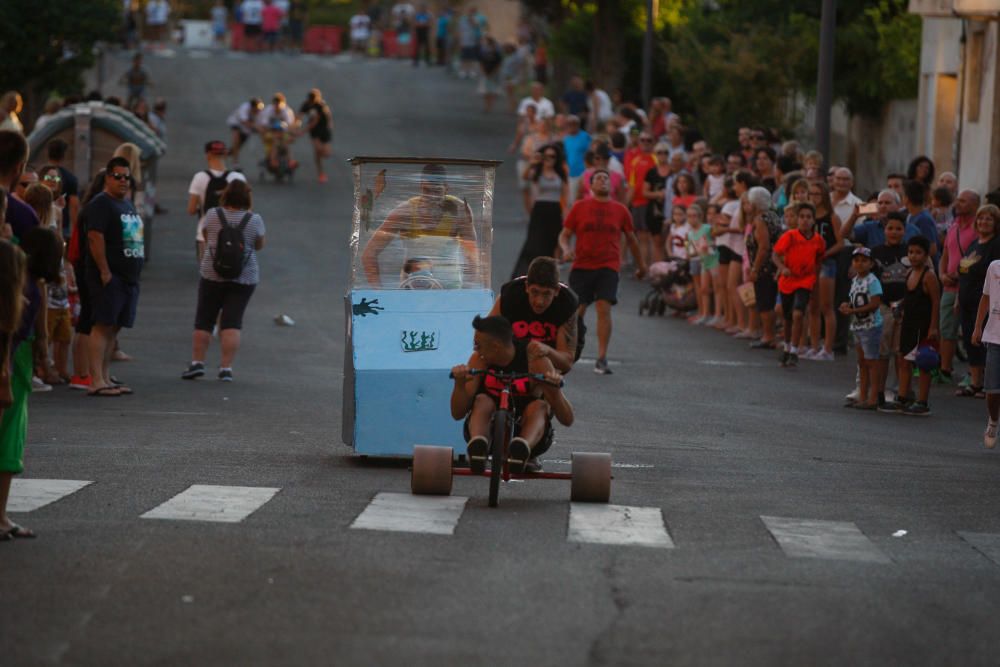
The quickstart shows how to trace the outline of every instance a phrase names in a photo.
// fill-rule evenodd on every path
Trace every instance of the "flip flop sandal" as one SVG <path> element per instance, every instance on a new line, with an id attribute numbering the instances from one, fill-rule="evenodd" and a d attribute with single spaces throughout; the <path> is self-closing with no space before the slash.
<path id="1" fill-rule="evenodd" d="M 113 387 L 119 391 L 119 395 L 131 395 L 135 392 L 129 386 L 122 384 L 117 384 Z"/>
<path id="2" fill-rule="evenodd" d="M 90 391 L 86 394 L 91 397 L 118 397 L 122 395 L 119 388 L 112 386 L 105 386 Z"/>
<path id="3" fill-rule="evenodd" d="M 974 387 L 970 385 L 961 388 L 955 391 L 955 397 L 976 397 L 978 392 L 982 392 L 982 387 Z"/>
<path id="4" fill-rule="evenodd" d="M 38 537 L 32 530 L 14 523 L 12 527 L 6 534 L 15 539 L 34 539 Z"/>

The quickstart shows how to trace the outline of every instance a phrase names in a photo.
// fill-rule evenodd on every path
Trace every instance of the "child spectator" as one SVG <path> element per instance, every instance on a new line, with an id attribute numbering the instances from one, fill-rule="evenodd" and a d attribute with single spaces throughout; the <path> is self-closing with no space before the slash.
<path id="1" fill-rule="evenodd" d="M 718 203 L 710 203 L 706 208 L 707 212 L 706 221 L 711 229 L 709 240 L 713 253 L 712 263 L 714 267 L 711 272 L 712 277 L 714 304 L 714 316 L 704 323 L 709 326 L 724 322 L 725 316 L 724 312 L 726 293 L 725 281 L 722 277 L 721 265 L 719 259 L 719 251 L 715 244 L 715 238 L 718 234 L 717 228 L 721 220 L 722 205 Z"/>
<path id="2" fill-rule="evenodd" d="M 944 238 L 954 219 L 954 213 L 951 206 L 954 204 L 955 197 L 950 189 L 946 187 L 940 187 L 933 190 L 931 194 L 931 202 L 930 213 L 935 222 L 937 228 L 940 241 L 939 246 L 943 248 Z"/>
<path id="3" fill-rule="evenodd" d="M 855 316 L 850 326 L 856 337 L 859 373 L 859 397 L 857 401 L 849 401 L 848 405 L 859 409 L 872 410 L 876 409 L 878 404 L 879 370 L 879 348 L 882 331 L 882 318 L 879 308 L 881 303 L 882 289 L 880 282 L 872 273 L 873 263 L 870 249 L 860 246 L 854 249 L 852 256 L 852 267 L 855 273 L 849 292 L 849 302 L 841 303 L 839 309 L 842 314 Z"/>
<path id="4" fill-rule="evenodd" d="M 70 293 L 76 293 L 77 289 L 71 263 L 64 260 L 62 264 L 62 273 L 60 281 L 47 285 L 47 321 L 48 339 L 51 344 L 51 368 L 45 380 L 47 384 L 67 384 L 71 378 L 68 369 L 69 348 L 72 338 L 72 316 L 70 308 Z"/>
<path id="5" fill-rule="evenodd" d="M 724 201 L 725 161 L 722 156 L 717 154 L 711 156 L 708 160 L 708 174 L 705 180 L 704 187 L 704 196 L 712 203 L 720 203 Z"/>
<path id="6" fill-rule="evenodd" d="M 930 243 L 926 238 L 919 236 L 911 239 L 907 245 L 907 256 L 911 267 L 906 276 L 904 284 L 905 293 L 902 302 L 902 323 L 900 329 L 899 349 L 900 354 L 897 358 L 897 368 L 899 383 L 896 400 L 879 407 L 880 411 L 922 416 L 929 415 L 928 399 L 932 377 L 930 369 L 921 368 L 916 402 L 908 400 L 913 367 L 924 341 L 937 341 L 939 337 L 939 323 L 941 286 L 929 257 Z M 890 232 L 887 225 L 887 241 Z M 902 235 L 902 225 L 899 231 Z"/>
<path id="7" fill-rule="evenodd" d="M 902 319 L 902 302 L 906 293 L 908 266 L 904 261 L 908 254 L 908 246 L 903 241 L 905 230 L 905 214 L 899 210 L 888 215 L 884 227 L 885 243 L 872 249 L 872 257 L 874 264 L 873 272 L 880 281 L 883 291 L 880 309 L 883 321 L 882 339 L 880 343 L 880 378 L 882 383 L 879 389 L 879 410 L 885 407 L 884 395 L 890 360 L 905 348 L 899 348 L 899 332 Z M 899 361 L 897 356 L 897 375 L 899 371 Z M 897 412 L 890 408 L 889 412 Z"/>
<path id="8" fill-rule="evenodd" d="M 687 244 L 687 238 L 688 234 L 691 230 L 687 223 L 687 207 L 683 205 L 678 205 L 674 204 L 672 212 L 672 218 L 669 233 L 667 237 L 666 248 L 667 257 L 674 259 L 685 260 L 689 259 Z"/>
<path id="9" fill-rule="evenodd" d="M 711 238 L 712 226 L 705 221 L 701 206 L 693 204 L 687 208 L 686 219 L 689 230 L 687 235 L 689 255 L 692 259 L 690 272 L 693 278 L 697 296 L 698 314 L 688 320 L 694 323 L 705 324 L 711 319 L 713 280 L 718 270 L 718 256 Z"/>
<path id="10" fill-rule="evenodd" d="M 772 255 L 774 263 L 778 270 L 778 284 L 785 323 L 784 332 L 785 343 L 781 360 L 781 366 L 796 366 L 798 361 L 798 347 L 802 334 L 804 314 L 808 306 L 810 296 L 816 284 L 821 261 L 826 249 L 825 241 L 815 232 L 815 207 L 807 201 L 796 205 L 796 229 L 790 229 L 780 237 L 774 247 Z"/>

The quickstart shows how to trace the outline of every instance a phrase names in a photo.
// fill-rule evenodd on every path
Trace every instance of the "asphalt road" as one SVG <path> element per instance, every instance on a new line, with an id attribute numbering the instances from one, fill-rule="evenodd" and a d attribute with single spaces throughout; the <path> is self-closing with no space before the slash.
<path id="1" fill-rule="evenodd" d="M 584 510 L 570 506 L 567 482 L 510 483 L 503 488 L 500 508 L 487 508 L 485 479 L 457 479 L 453 495 L 469 498 L 450 535 L 351 529 L 380 493 L 409 493 L 406 465 L 358 459 L 339 441 L 344 313 L 352 193 L 346 158 L 356 154 L 439 155 L 504 159 L 513 121 L 505 114 L 482 115 L 471 83 L 399 63 L 179 54 L 148 59 L 158 94 L 169 99 L 170 152 L 161 165 L 159 192 L 171 214 L 157 218 L 153 260 L 145 271 L 137 327 L 123 336 L 123 347 L 137 359 L 113 369 L 136 390 L 133 397 L 97 401 L 66 389 L 32 397 L 26 478 L 89 481 L 93 484 L 16 518 L 39 532 L 39 540 L 0 544 L 0 665 L 415 665 L 996 664 L 1000 610 L 1000 457 L 981 446 L 984 404 L 935 388 L 930 419 L 916 419 L 844 410 L 839 401 L 853 383 L 853 359 L 783 371 L 773 357 L 675 320 L 636 315 L 643 286 L 626 280 L 615 316 L 611 376 L 597 376 L 582 362 L 567 383 L 579 419 L 548 456 L 547 470 L 566 470 L 570 451 L 611 451 L 617 463 L 611 501 L 632 517 L 653 515 L 657 546 L 571 541 Z M 303 167 L 294 186 L 254 184 L 255 206 L 267 222 L 269 244 L 261 256 L 263 281 L 250 304 L 234 383 L 180 381 L 189 353 L 197 276 L 193 258 L 194 221 L 183 214 L 187 182 L 202 164 L 202 143 L 226 136 L 225 117 L 241 100 L 282 89 L 296 106 L 313 85 L 324 90 L 338 122 L 330 184 L 315 184 L 305 145 L 295 146 Z M 278 490 L 239 523 L 141 519 L 194 484 Z M 509 160 L 499 171 L 495 212 L 494 286 L 508 274 L 525 225 Z M 295 318 L 295 328 L 274 326 L 280 312 Z M 614 541 L 616 532 L 604 525 L 597 537 Z"/>

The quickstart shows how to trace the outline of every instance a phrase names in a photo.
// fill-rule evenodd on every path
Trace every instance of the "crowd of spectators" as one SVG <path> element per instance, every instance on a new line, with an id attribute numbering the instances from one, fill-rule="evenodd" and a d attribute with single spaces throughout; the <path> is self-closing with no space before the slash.
<path id="1" fill-rule="evenodd" d="M 590 198 L 590 179 L 605 172 L 611 180 L 611 197 L 629 209 L 640 248 L 636 266 L 649 266 L 652 281 L 681 272 L 684 280 L 667 282 L 690 293 L 689 306 L 679 306 L 675 313 L 692 324 L 746 341 L 752 350 L 774 350 L 782 367 L 797 367 L 801 361 L 828 362 L 852 349 L 858 358 L 857 384 L 844 400 L 852 408 L 915 415 L 930 415 L 928 395 L 931 382 L 953 385 L 957 396 L 982 398 L 1000 390 L 1000 377 L 992 379 L 987 356 L 989 333 L 987 298 L 991 262 L 999 259 L 1000 189 L 989 193 L 962 189 L 954 172 L 940 172 L 926 155 L 913 158 L 906 170 L 887 174 L 881 189 L 858 193 L 851 170 L 765 127 L 744 127 L 724 151 L 710 146 L 692 122 L 684 123 L 667 97 L 653 98 L 647 109 L 574 76 L 562 95 L 549 100 L 544 82 L 535 80 L 524 99 L 510 101 L 518 116 L 510 151 L 518 156 L 516 171 L 528 221 L 528 239 L 515 267 L 516 274 L 536 256 L 560 254 L 559 244 L 551 242 L 574 202 Z M 992 401 L 987 444 L 995 439 L 997 411 Z M 969 364 L 964 378 L 955 372 L 956 358 Z"/>

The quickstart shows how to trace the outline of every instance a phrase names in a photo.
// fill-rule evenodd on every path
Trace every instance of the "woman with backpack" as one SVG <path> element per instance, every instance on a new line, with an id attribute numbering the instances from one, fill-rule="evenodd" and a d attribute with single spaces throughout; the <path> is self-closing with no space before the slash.
<path id="1" fill-rule="evenodd" d="M 182 375 L 182 379 L 194 379 L 205 375 L 205 356 L 211 339 L 213 327 L 218 323 L 221 352 L 218 380 L 232 382 L 232 362 L 240 345 L 243 314 L 259 280 L 257 252 L 265 246 L 265 228 L 261 215 L 251 212 L 252 200 L 250 186 L 243 180 L 234 180 L 227 185 L 220 198 L 220 206 L 207 210 L 199 225 L 200 282 L 192 343 L 192 361 Z"/>

